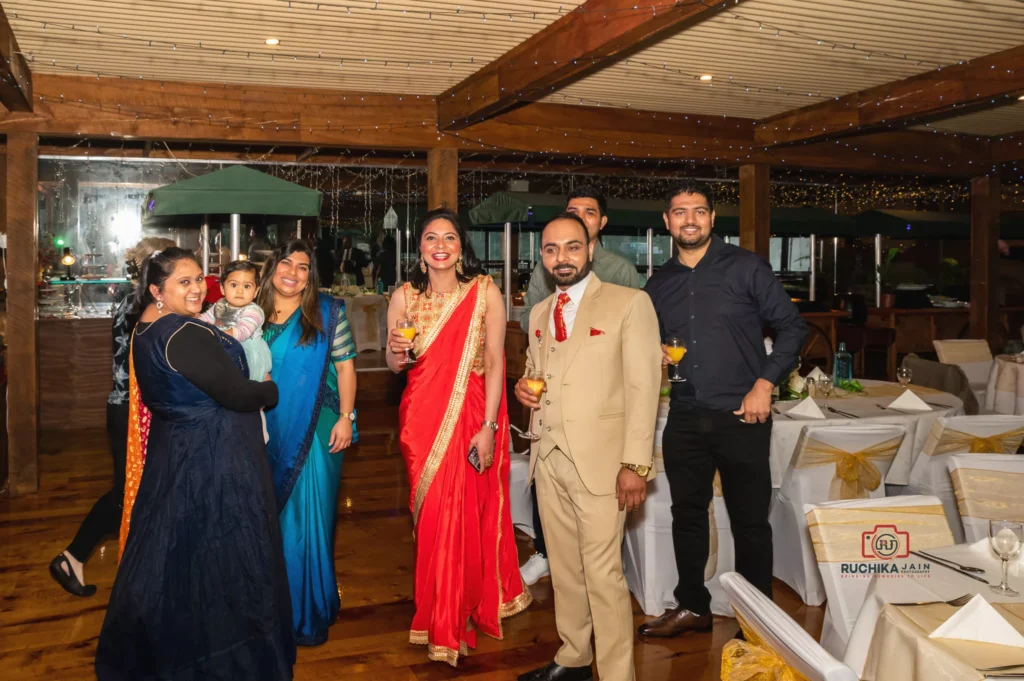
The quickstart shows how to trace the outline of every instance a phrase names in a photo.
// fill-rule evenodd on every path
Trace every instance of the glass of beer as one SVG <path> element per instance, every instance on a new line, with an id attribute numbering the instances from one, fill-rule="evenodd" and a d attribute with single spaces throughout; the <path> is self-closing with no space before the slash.
<path id="1" fill-rule="evenodd" d="M 679 373 L 679 364 L 683 359 L 687 351 L 686 344 L 682 339 L 676 338 L 668 338 L 666 341 L 666 348 L 670 361 L 669 382 L 674 383 L 686 382 L 686 379 Z"/>
<path id="2" fill-rule="evenodd" d="M 402 336 L 411 341 L 415 338 L 417 331 L 416 333 L 415 323 L 408 319 L 399 319 L 396 324 L 396 327 Z M 411 356 L 411 352 L 407 348 L 406 353 L 406 359 L 401 363 L 405 365 L 416 363 L 416 360 Z"/>
<path id="3" fill-rule="evenodd" d="M 527 387 L 537 400 L 541 400 L 546 384 L 543 373 L 536 370 L 527 372 L 526 381 Z M 533 433 L 533 417 L 536 410 L 531 409 L 529 416 L 529 426 L 527 432 L 523 433 L 522 437 L 531 441 L 537 441 L 541 439 L 541 435 Z"/>

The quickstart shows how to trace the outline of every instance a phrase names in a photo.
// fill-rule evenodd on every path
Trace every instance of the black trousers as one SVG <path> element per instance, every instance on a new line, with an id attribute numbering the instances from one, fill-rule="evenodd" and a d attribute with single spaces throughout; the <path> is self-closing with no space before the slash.
<path id="1" fill-rule="evenodd" d="M 547 557 L 546 546 L 539 511 L 539 507 L 538 503 L 536 486 L 534 483 L 531 487 L 533 507 L 533 526 L 535 534 L 533 542 L 535 551 L 545 557 Z"/>
<path id="2" fill-rule="evenodd" d="M 113 487 L 97 500 L 83 522 L 67 550 L 78 561 L 84 563 L 96 547 L 106 536 L 119 533 L 124 495 L 129 404 L 115 405 L 108 403 L 106 422 L 113 461 Z"/>
<path id="3" fill-rule="evenodd" d="M 768 521 L 772 490 L 769 460 L 771 421 L 763 424 L 747 424 L 730 412 L 717 412 L 689 407 L 674 402 L 671 406 L 663 438 L 664 462 L 672 499 L 672 530 L 679 581 L 674 594 L 681 607 L 701 615 L 710 612 L 710 594 L 704 584 L 704 573 L 709 551 L 709 527 L 708 508 L 712 498 L 715 471 L 719 472 L 735 545 L 736 571 L 767 595 L 772 597 L 772 531 Z"/>

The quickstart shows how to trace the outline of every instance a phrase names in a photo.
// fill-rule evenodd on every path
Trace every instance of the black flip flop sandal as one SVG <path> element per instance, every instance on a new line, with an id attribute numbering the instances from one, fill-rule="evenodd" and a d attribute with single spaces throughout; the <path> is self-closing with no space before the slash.
<path id="1" fill-rule="evenodd" d="M 49 566 L 49 570 L 52 577 L 61 587 L 69 593 L 81 597 L 89 597 L 94 595 L 97 590 L 95 585 L 83 585 L 77 578 L 68 560 L 63 554 L 59 554 L 51 562 Z"/>

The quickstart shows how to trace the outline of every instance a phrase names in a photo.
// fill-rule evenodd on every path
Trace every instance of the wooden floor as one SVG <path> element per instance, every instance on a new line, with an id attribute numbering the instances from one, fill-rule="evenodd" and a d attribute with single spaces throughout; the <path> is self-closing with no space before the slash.
<path id="1" fill-rule="evenodd" d="M 405 468 L 397 449 L 395 408 L 363 406 L 360 416 L 362 442 L 346 454 L 338 511 L 336 565 L 343 598 L 342 611 L 326 645 L 300 650 L 294 677 L 299 680 L 434 681 L 458 677 L 503 680 L 550 661 L 559 645 L 554 622 L 551 583 L 547 578 L 532 588 L 536 601 L 527 611 L 507 621 L 503 642 L 481 636 L 479 647 L 456 668 L 427 660 L 424 648 L 408 644 L 408 629 L 413 613 L 413 545 Z M 117 548 L 114 538 L 97 550 L 87 566 L 87 580 L 98 585 L 97 595 L 86 600 L 68 595 L 48 577 L 48 562 L 67 545 L 96 498 L 108 488 L 111 475 L 105 433 L 99 430 L 43 433 L 40 494 L 16 499 L 0 498 L 0 670 L 8 681 L 35 679 L 93 679 L 93 656 L 115 572 Z M 677 639 L 636 642 L 636 667 L 638 681 L 689 681 L 718 679 L 720 649 L 737 631 L 734 620 L 716 618 L 714 632 Z M 815 636 L 820 629 L 823 610 L 804 606 L 789 589 L 776 582 L 776 600 Z M 528 540 L 520 538 L 521 561 L 530 554 Z M 634 602 L 635 623 L 646 620 Z"/>

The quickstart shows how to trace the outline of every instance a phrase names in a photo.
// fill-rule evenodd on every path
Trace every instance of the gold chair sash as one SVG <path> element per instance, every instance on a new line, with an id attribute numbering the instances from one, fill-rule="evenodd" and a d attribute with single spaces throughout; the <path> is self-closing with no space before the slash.
<path id="1" fill-rule="evenodd" d="M 972 434 L 949 428 L 943 429 L 940 439 L 931 452 L 932 456 L 951 453 L 982 453 L 1015 454 L 1024 439 L 1024 427 L 988 436 L 983 436 Z"/>
<path id="2" fill-rule="evenodd" d="M 951 472 L 952 483 L 961 516 L 970 518 L 1010 520 L 1017 522 L 1024 522 L 1024 499 L 1021 492 L 1024 487 L 1024 473 L 966 468 L 957 468 Z"/>
<path id="3" fill-rule="evenodd" d="M 925 506 L 882 506 L 867 508 L 815 508 L 809 511 L 806 516 L 816 558 L 819 563 L 836 562 L 874 562 L 873 558 L 863 556 L 863 545 L 864 533 L 872 531 L 878 526 L 895 526 L 898 531 L 908 533 L 911 546 L 919 550 L 951 545 L 954 543 L 943 508 L 940 504 Z"/>
<path id="4" fill-rule="evenodd" d="M 835 464 L 835 475 L 830 486 L 828 499 L 832 501 L 868 498 L 868 492 L 877 489 L 882 481 L 881 473 L 875 464 L 876 461 L 893 461 L 905 436 L 901 435 L 861 450 L 849 452 L 809 437 L 804 440 L 803 446 L 793 466 L 799 469 Z"/>
<path id="5" fill-rule="evenodd" d="M 806 677 L 791 667 L 755 633 L 737 612 L 737 619 L 747 641 L 732 639 L 723 646 L 720 678 L 724 681 L 808 681 Z"/>

